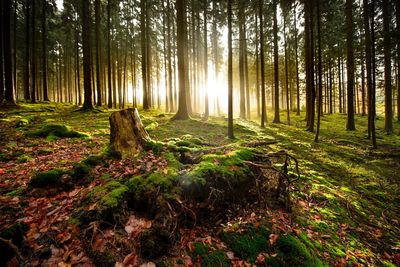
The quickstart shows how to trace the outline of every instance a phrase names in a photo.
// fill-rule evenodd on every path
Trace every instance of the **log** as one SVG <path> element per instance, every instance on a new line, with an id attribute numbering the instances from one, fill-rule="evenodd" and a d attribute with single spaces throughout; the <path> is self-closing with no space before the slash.
<path id="1" fill-rule="evenodd" d="M 131 158 L 136 156 L 145 149 L 146 145 L 151 139 L 149 135 L 145 129 L 141 120 L 137 108 L 133 109 L 128 109 L 115 112 L 112 113 L 109 118 L 111 134 L 110 137 L 110 147 L 112 151 L 117 153 L 122 158 Z"/>

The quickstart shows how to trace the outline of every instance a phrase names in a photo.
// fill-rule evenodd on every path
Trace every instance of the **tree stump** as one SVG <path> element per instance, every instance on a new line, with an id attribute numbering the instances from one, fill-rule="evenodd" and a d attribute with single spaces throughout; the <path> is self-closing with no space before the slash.
<path id="1" fill-rule="evenodd" d="M 110 118 L 109 117 L 111 132 L 110 143 L 110 147 L 112 151 L 117 153 L 123 158 L 135 157 L 144 149 L 147 143 L 151 140 L 149 135 L 145 129 L 141 120 L 137 108 L 133 109 L 128 109 L 111 113 Z"/>

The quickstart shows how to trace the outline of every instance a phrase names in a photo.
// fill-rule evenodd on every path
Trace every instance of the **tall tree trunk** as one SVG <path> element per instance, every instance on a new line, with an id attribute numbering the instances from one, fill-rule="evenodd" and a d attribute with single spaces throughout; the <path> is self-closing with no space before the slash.
<path id="1" fill-rule="evenodd" d="M 208 120 L 209 114 L 209 109 L 208 88 L 208 40 L 207 35 L 208 37 L 207 22 L 208 0 L 204 0 L 204 20 L 203 18 L 204 26 L 203 25 L 204 33 L 204 61 L 203 63 L 204 65 L 204 79 L 205 97 L 204 102 L 205 100 L 205 111 L 204 118 Z"/>
<path id="2" fill-rule="evenodd" d="M 146 0 L 141 0 L 141 11 L 140 18 L 141 40 L 141 60 L 142 74 L 143 96 L 143 108 L 145 109 L 149 109 L 148 92 L 148 81 L 147 74 L 148 76 L 147 69 L 147 58 L 148 60 L 147 53 L 147 49 L 146 45 L 147 41 L 146 26 Z"/>
<path id="3" fill-rule="evenodd" d="M 35 20 L 36 12 L 36 5 L 35 1 L 32 1 L 32 10 L 31 21 L 32 26 L 31 43 L 31 59 L 32 57 L 31 64 L 31 101 L 32 103 L 36 103 L 36 39 L 35 35 L 36 25 L 36 18 Z"/>
<path id="4" fill-rule="evenodd" d="M 284 33 L 284 43 L 285 63 L 285 90 L 286 94 L 287 122 L 289 126 L 290 124 L 290 114 L 289 95 L 289 78 L 288 67 L 289 55 L 287 46 L 288 46 L 287 42 L 286 25 L 287 18 L 287 14 L 284 14 L 283 22 L 284 24 L 284 29 L 283 27 Z"/>
<path id="5" fill-rule="evenodd" d="M 320 124 L 322 112 L 322 59 L 321 38 L 321 17 L 320 4 L 320 0 L 317 0 L 317 24 L 318 44 L 318 93 L 317 124 L 317 128 L 315 137 L 314 141 L 317 142 L 319 141 L 320 128 Z"/>
<path id="6" fill-rule="evenodd" d="M 187 55 L 187 39 L 187 31 L 186 4 L 186 0 L 176 0 L 177 24 L 177 47 L 178 67 L 179 93 L 178 110 L 174 118 L 180 120 L 189 119 L 187 101 L 186 93 L 187 95 L 187 90 L 186 86 L 188 66 Z"/>
<path id="7" fill-rule="evenodd" d="M 3 17 L 2 15 L 3 20 L 2 25 L 3 23 L 3 42 L 4 68 L 5 88 L 5 92 L 4 99 L 7 105 L 15 105 L 15 100 L 14 95 L 12 75 L 12 62 L 11 39 L 10 41 L 11 33 L 11 27 L 10 23 L 11 19 L 11 4 L 12 6 L 11 0 L 5 0 L 3 4 Z"/>
<path id="8" fill-rule="evenodd" d="M 365 58 L 364 53 L 362 53 L 361 71 L 361 90 L 362 96 L 361 94 L 362 110 L 362 116 L 364 116 L 366 115 L 366 111 L 365 94 L 366 90 L 365 92 Z"/>
<path id="9" fill-rule="evenodd" d="M 233 67 L 232 40 L 232 0 L 228 0 L 227 4 L 228 36 L 228 138 L 233 139 L 234 139 L 233 124 Z"/>
<path id="10" fill-rule="evenodd" d="M 397 43 L 397 119 L 400 123 L 400 1 L 395 1 L 396 5 L 396 25 Z"/>
<path id="11" fill-rule="evenodd" d="M 297 104 L 296 115 L 300 115 L 300 88 L 299 69 L 298 49 L 298 36 L 297 21 L 297 17 L 296 10 L 297 6 L 295 6 L 294 9 L 294 23 L 295 31 L 294 35 L 295 41 L 295 55 L 296 75 L 296 80 Z"/>
<path id="12" fill-rule="evenodd" d="M 42 69 L 43 89 L 43 100 L 45 101 L 49 101 L 48 92 L 47 70 L 47 37 L 46 16 L 46 0 L 43 0 L 42 3 Z"/>
<path id="13" fill-rule="evenodd" d="M 351 131 L 355 130 L 354 109 L 354 60 L 353 37 L 354 32 L 353 29 L 353 11 L 352 0 L 346 0 L 346 23 L 347 35 L 346 39 L 347 45 L 347 120 L 346 129 Z"/>
<path id="14" fill-rule="evenodd" d="M 88 109 L 93 109 L 92 98 L 91 70 L 91 48 L 92 44 L 91 35 L 91 24 L 90 1 L 82 1 L 82 29 L 83 59 L 83 64 L 84 86 L 84 98 L 83 109 L 87 110 Z"/>
<path id="15" fill-rule="evenodd" d="M 101 54 L 100 56 L 101 51 L 100 34 L 100 0 L 95 0 L 95 29 L 96 41 L 95 39 L 96 45 L 95 43 L 96 51 L 96 81 L 97 97 L 96 106 L 101 106 L 102 104 L 102 89 L 100 73 L 100 60 Z"/>
<path id="16" fill-rule="evenodd" d="M 258 18 L 258 12 L 255 12 L 255 30 L 254 28 L 255 34 L 255 57 L 256 75 L 256 79 L 255 89 L 256 91 L 257 115 L 258 119 L 261 115 L 261 111 L 260 94 L 260 68 L 259 61 L 260 63 L 259 56 L 259 41 Z"/>
<path id="17" fill-rule="evenodd" d="M 273 37 L 274 53 L 274 100 L 275 98 L 274 105 L 274 118 L 273 122 L 276 123 L 280 123 L 280 117 L 279 96 L 279 61 L 278 40 L 278 34 L 277 15 L 277 11 L 278 5 L 277 0 L 273 0 L 273 31 L 274 39 Z"/>
<path id="18" fill-rule="evenodd" d="M 173 93 L 174 86 L 173 85 L 173 80 L 172 63 L 173 59 L 172 58 L 172 52 L 171 27 L 171 13 L 170 0 L 167 0 L 167 48 L 168 68 L 168 92 L 169 104 L 169 108 L 168 112 L 173 112 L 175 109 L 175 103 Z"/>
<path id="19" fill-rule="evenodd" d="M 107 9 L 107 64 L 108 88 L 108 108 L 112 108 L 113 104 L 112 97 L 112 83 L 111 64 L 111 0 L 108 0 Z"/>
<path id="20" fill-rule="evenodd" d="M 264 40 L 263 9 L 263 0 L 259 0 L 259 6 L 260 32 L 260 59 L 261 75 L 261 127 L 264 128 L 267 120 L 266 106 L 266 102 L 265 81 L 265 70 L 264 49 Z"/>
<path id="21" fill-rule="evenodd" d="M 239 35 L 239 70 L 240 92 L 240 118 L 242 119 L 246 119 L 245 94 L 245 85 L 244 64 L 244 29 L 243 31 L 244 23 L 244 5 L 243 1 L 239 1 L 238 19 Z"/>
<path id="22" fill-rule="evenodd" d="M 3 59 L 3 49 L 4 51 L 3 44 L 4 44 L 3 39 L 4 24 L 3 20 L 4 16 L 5 15 L 3 11 L 4 9 L 4 2 L 6 1 L 0 1 L 0 106 L 3 102 L 4 98 L 4 83 L 3 64 L 4 64 Z"/>
<path id="23" fill-rule="evenodd" d="M 383 35 L 384 41 L 383 39 L 384 59 L 384 70 L 385 92 L 385 130 L 387 134 L 391 134 L 393 131 L 393 126 L 392 119 L 393 115 L 392 102 L 392 89 L 391 76 L 392 76 L 391 69 L 391 51 L 390 28 L 391 14 L 389 4 L 389 0 L 382 0 L 383 24 Z"/>

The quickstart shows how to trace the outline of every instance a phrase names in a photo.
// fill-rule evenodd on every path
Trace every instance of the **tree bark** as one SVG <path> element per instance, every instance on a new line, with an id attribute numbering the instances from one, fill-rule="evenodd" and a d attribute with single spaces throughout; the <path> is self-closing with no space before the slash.
<path id="1" fill-rule="evenodd" d="M 234 139 L 233 124 L 233 61 L 232 56 L 233 58 L 232 51 L 232 0 L 228 0 L 227 4 L 228 28 L 228 138 L 233 139 Z"/>
<path id="2" fill-rule="evenodd" d="M 354 28 L 353 21 L 353 11 L 352 0 L 346 0 L 346 21 L 347 35 L 346 39 L 347 45 L 347 108 L 347 122 L 346 129 L 351 131 L 355 131 L 354 108 L 354 60 L 353 37 L 354 32 L 353 29 Z"/>
<path id="3" fill-rule="evenodd" d="M 279 96 L 279 61 L 278 40 L 278 34 L 277 15 L 277 11 L 278 5 L 277 0 L 273 0 L 273 31 L 274 39 L 273 37 L 274 53 L 274 106 L 274 118 L 273 122 L 276 123 L 280 123 L 280 117 Z"/>
<path id="4" fill-rule="evenodd" d="M 172 118 L 179 120 L 184 120 L 189 118 L 188 112 L 187 99 L 186 95 L 188 90 L 186 82 L 187 80 L 188 63 L 187 56 L 187 39 L 187 29 L 186 6 L 186 0 L 176 0 L 177 24 L 177 47 L 178 69 L 179 95 L 178 108 L 176 115 Z"/>
<path id="5" fill-rule="evenodd" d="M 82 32 L 83 54 L 83 64 L 84 86 L 84 99 L 83 108 L 84 110 L 93 109 L 92 98 L 91 70 L 91 42 L 92 44 L 91 35 L 91 24 L 90 5 L 90 1 L 82 1 L 82 27 L 83 31 Z"/>
<path id="6" fill-rule="evenodd" d="M 11 42 L 10 37 L 11 27 L 10 23 L 11 19 L 11 4 L 12 6 L 11 0 L 5 0 L 3 4 L 3 20 L 2 25 L 3 23 L 3 42 L 4 66 L 5 88 L 5 92 L 4 99 L 7 105 L 15 105 L 15 101 L 13 88 L 12 71 L 12 59 Z"/>
<path id="7" fill-rule="evenodd" d="M 110 124 L 110 147 L 112 151 L 117 153 L 122 158 L 128 158 L 137 156 L 146 146 L 146 143 L 151 140 L 148 134 L 143 125 L 138 112 L 136 108 L 134 109 L 128 109 L 112 113 L 109 118 Z"/>
<path id="8" fill-rule="evenodd" d="M 102 99 L 101 94 L 102 90 L 101 86 L 100 67 L 100 55 L 101 51 L 100 45 L 101 47 L 100 40 L 100 0 L 95 0 L 95 27 L 96 41 L 95 39 L 96 45 L 95 43 L 96 51 L 96 81 L 97 97 L 96 106 L 101 106 L 102 104 Z"/>
<path id="9" fill-rule="evenodd" d="M 264 40 L 263 9 L 263 0 L 259 0 L 259 6 L 260 34 L 260 57 L 261 79 L 261 127 L 264 128 L 267 120 L 266 102 L 265 75 L 265 70 L 264 49 Z"/>
<path id="10" fill-rule="evenodd" d="M 392 102 L 392 91 L 391 74 L 392 76 L 391 69 L 391 51 L 390 28 L 391 14 L 389 4 L 389 0 L 382 0 L 383 24 L 383 38 L 384 60 L 384 71 L 385 93 L 385 130 L 387 134 L 391 134 L 393 131 L 393 126 L 392 119 L 393 115 Z"/>
<path id="11" fill-rule="evenodd" d="M 42 54 L 42 76 L 43 82 L 43 100 L 45 101 L 49 101 L 48 92 L 47 70 L 47 37 L 46 16 L 46 0 L 43 0 L 42 3 Z"/>

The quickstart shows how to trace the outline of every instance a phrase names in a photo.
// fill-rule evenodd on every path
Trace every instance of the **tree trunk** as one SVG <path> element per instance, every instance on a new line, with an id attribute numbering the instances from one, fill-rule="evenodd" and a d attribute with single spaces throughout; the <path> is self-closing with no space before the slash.
<path id="1" fill-rule="evenodd" d="M 204 86 L 205 100 L 204 98 L 205 104 L 205 111 L 204 118 L 208 120 L 209 114 L 209 109 L 208 88 L 208 41 L 207 37 L 208 33 L 207 28 L 207 18 L 208 12 L 207 14 L 208 8 L 208 0 L 204 0 L 204 27 L 203 25 L 204 33 L 204 59 L 204 63 L 203 61 L 204 67 Z"/>
<path id="2" fill-rule="evenodd" d="M 232 0 L 228 0 L 227 5 L 228 27 L 228 138 L 232 139 L 234 138 L 233 125 L 233 71 L 232 38 Z"/>
<path id="3" fill-rule="evenodd" d="M 353 37 L 353 11 L 352 0 L 346 0 L 346 20 L 347 36 L 346 40 L 347 44 L 347 108 L 347 123 L 346 128 L 351 131 L 355 130 L 354 109 L 354 60 Z"/>
<path id="4" fill-rule="evenodd" d="M 295 41 L 295 55 L 296 73 L 296 84 L 297 100 L 297 104 L 296 115 L 300 115 L 300 89 L 299 68 L 298 49 L 298 36 L 297 21 L 297 17 L 296 10 L 297 6 L 295 6 L 294 9 L 294 23 L 295 31 L 294 35 Z"/>
<path id="5" fill-rule="evenodd" d="M 15 101 L 13 88 L 12 73 L 12 56 L 10 35 L 11 29 L 10 20 L 11 22 L 11 0 L 6 0 L 3 4 L 3 33 L 3 41 L 4 65 L 5 87 L 5 94 L 4 99 L 7 105 L 15 105 Z"/>
<path id="6" fill-rule="evenodd" d="M 0 1 L 0 106 L 3 102 L 4 98 L 4 83 L 3 64 L 4 64 L 3 59 L 3 49 L 4 51 L 3 44 L 4 44 L 3 39 L 3 35 L 4 27 L 3 23 L 4 13 L 3 11 L 4 7 L 4 1 Z"/>
<path id="7" fill-rule="evenodd" d="M 110 124 L 110 147 L 112 151 L 117 153 L 121 158 L 129 158 L 137 156 L 141 151 L 145 149 L 147 142 L 151 140 L 148 134 L 143 125 L 138 112 L 136 108 L 134 109 L 128 109 L 112 113 L 109 118 Z"/>
<path id="8" fill-rule="evenodd" d="M 36 21 L 35 16 L 37 15 L 35 14 L 36 6 L 35 1 L 32 1 L 32 10 L 31 21 L 32 26 L 31 43 L 31 60 L 31 101 L 32 103 L 36 103 L 36 39 L 35 35 Z"/>
<path id="9" fill-rule="evenodd" d="M 245 83 L 244 62 L 244 29 L 243 31 L 244 25 L 244 5 L 243 1 L 239 1 L 238 19 L 239 35 L 239 70 L 240 92 L 240 118 L 242 119 L 246 119 L 245 93 Z"/>
<path id="10" fill-rule="evenodd" d="M 267 120 L 266 105 L 265 74 L 265 70 L 264 49 L 264 40 L 263 9 L 263 0 L 259 0 L 259 6 L 260 34 L 260 56 L 259 61 L 260 59 L 261 77 L 261 127 L 264 128 Z"/>
<path id="11" fill-rule="evenodd" d="M 274 106 L 274 118 L 273 122 L 276 123 L 280 123 L 280 117 L 279 96 L 279 61 L 278 40 L 278 34 L 277 15 L 277 11 L 278 5 L 277 0 L 273 0 L 273 31 L 274 39 L 273 37 L 274 53 Z"/>
<path id="12" fill-rule="evenodd" d="M 392 119 L 393 115 L 392 102 L 392 91 L 391 74 L 392 76 L 391 69 L 391 43 L 390 28 L 391 14 L 389 4 L 389 0 L 382 0 L 383 24 L 383 35 L 384 41 L 383 39 L 384 59 L 384 70 L 385 92 L 385 130 L 387 134 L 391 134 L 393 131 L 393 126 Z"/>
<path id="13" fill-rule="evenodd" d="M 321 17 L 320 4 L 320 0 L 317 0 L 317 16 L 318 46 L 318 94 L 317 123 L 317 128 L 315 137 L 314 141 L 317 142 L 319 141 L 320 127 L 321 118 L 322 112 L 322 59 L 321 38 Z"/>
<path id="14" fill-rule="evenodd" d="M 43 89 L 43 100 L 45 101 L 49 101 L 48 94 L 47 70 L 47 37 L 46 16 L 46 0 L 43 0 L 42 3 L 42 54 L 42 69 Z"/>
<path id="15" fill-rule="evenodd" d="M 113 104 L 112 97 L 112 83 L 111 64 L 111 15 L 111 0 L 108 0 L 107 9 L 107 61 L 108 87 L 108 108 L 112 108 Z"/>
<path id="16" fill-rule="evenodd" d="M 187 55 L 187 37 L 187 29 L 186 6 L 186 0 L 176 0 L 177 24 L 177 46 L 178 68 L 179 94 L 178 109 L 177 114 L 172 118 L 179 120 L 184 120 L 189 118 L 188 111 L 187 100 L 186 93 L 187 95 L 187 90 L 186 86 L 188 66 Z"/>
<path id="17" fill-rule="evenodd" d="M 82 27 L 83 31 L 82 32 L 83 54 L 83 64 L 84 86 L 84 98 L 83 109 L 93 109 L 92 98 L 91 70 L 91 24 L 90 5 L 90 1 L 82 1 Z"/>
<path id="18" fill-rule="evenodd" d="M 397 119 L 400 123 L 400 1 L 395 1 L 396 3 L 396 24 L 397 42 Z"/>
<path id="19" fill-rule="evenodd" d="M 149 109 L 148 94 L 148 86 L 147 81 L 148 83 L 147 74 L 148 76 L 147 69 L 147 52 L 146 45 L 147 41 L 146 28 L 146 0 L 141 0 L 141 11 L 140 18 L 141 40 L 141 60 L 142 76 L 143 98 L 143 108 L 145 109 Z"/>
<path id="20" fill-rule="evenodd" d="M 101 94 L 102 90 L 101 86 L 100 67 L 100 55 L 101 51 L 100 45 L 101 47 L 100 40 L 100 0 L 95 0 L 95 27 L 96 41 L 95 39 L 96 45 L 95 43 L 96 51 L 96 81 L 97 97 L 96 106 L 101 106 L 102 104 L 102 99 Z"/>

